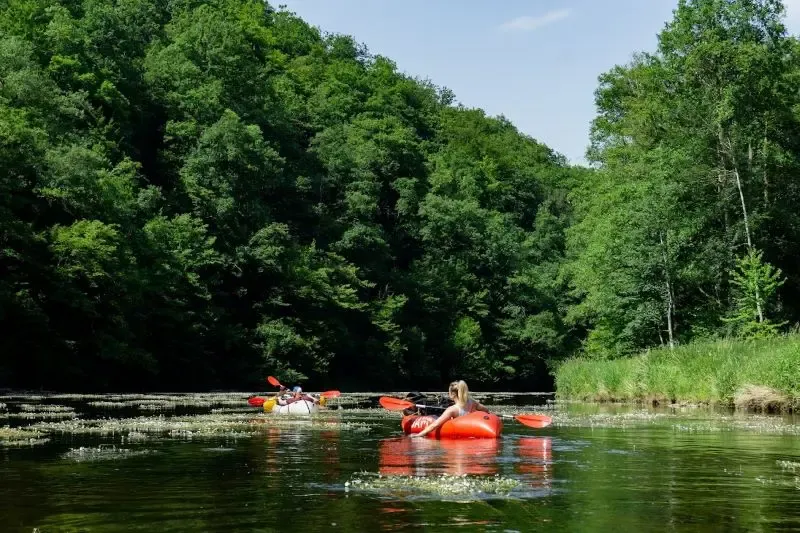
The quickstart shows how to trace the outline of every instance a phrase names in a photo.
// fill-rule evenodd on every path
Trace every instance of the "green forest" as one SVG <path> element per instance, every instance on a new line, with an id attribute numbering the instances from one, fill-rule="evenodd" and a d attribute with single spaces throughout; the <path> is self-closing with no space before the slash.
<path id="1" fill-rule="evenodd" d="M 465 378 L 473 387 L 533 390 L 552 387 L 552 368 L 574 355 L 601 360 L 717 339 L 771 337 L 790 332 L 800 318 L 800 44 L 783 26 L 783 4 L 775 0 L 681 0 L 658 37 L 658 48 L 600 76 L 586 167 L 570 166 L 564 157 L 516 129 L 508 120 L 459 105 L 451 90 L 401 73 L 391 59 L 371 54 L 356 38 L 325 33 L 279 7 L 254 0 L 0 0 L 0 386 L 73 390 L 190 390 L 259 387 L 268 373 L 307 386 L 359 389 L 440 387 L 452 378 Z"/>

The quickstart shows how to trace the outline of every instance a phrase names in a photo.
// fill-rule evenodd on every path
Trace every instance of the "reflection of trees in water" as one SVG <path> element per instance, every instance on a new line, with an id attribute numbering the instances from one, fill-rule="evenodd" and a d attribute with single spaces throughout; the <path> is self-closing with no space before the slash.
<path id="1" fill-rule="evenodd" d="M 269 427 L 258 434 L 264 437 L 258 444 L 263 447 L 263 469 L 265 473 L 279 475 L 287 462 L 296 462 L 300 460 L 304 462 L 312 461 L 319 466 L 318 470 L 323 473 L 327 482 L 338 482 L 341 471 L 340 442 L 340 430 L 329 430 L 312 433 L 292 431 L 285 431 L 281 428 Z M 282 450 L 286 450 L 286 455 L 278 452 Z"/>

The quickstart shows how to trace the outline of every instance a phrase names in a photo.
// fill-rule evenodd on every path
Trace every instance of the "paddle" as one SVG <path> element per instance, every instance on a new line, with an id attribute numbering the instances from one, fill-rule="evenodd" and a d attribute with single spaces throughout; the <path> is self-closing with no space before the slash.
<path id="1" fill-rule="evenodd" d="M 502 418 L 512 418 L 529 427 L 536 428 L 543 428 L 549 426 L 552 422 L 552 418 L 544 415 L 526 414 L 512 415 L 498 414 L 496 415 Z M 445 410 L 447 408 L 434 406 L 427 406 L 391 397 L 381 397 L 379 402 L 385 409 L 398 411 L 415 407 L 433 409 Z"/>
<path id="2" fill-rule="evenodd" d="M 248 399 L 248 404 L 255 407 L 259 407 L 262 406 L 266 399 L 262 397 L 252 397 Z"/>
<path id="3" fill-rule="evenodd" d="M 248 399 L 248 404 L 255 407 L 261 407 L 268 399 L 261 397 L 252 397 Z M 341 395 L 340 391 L 336 390 L 321 392 L 320 396 L 327 398 L 335 398 Z"/>
<path id="4" fill-rule="evenodd" d="M 286 388 L 273 376 L 268 376 L 267 381 L 272 385 L 276 387 L 282 388 Z"/>

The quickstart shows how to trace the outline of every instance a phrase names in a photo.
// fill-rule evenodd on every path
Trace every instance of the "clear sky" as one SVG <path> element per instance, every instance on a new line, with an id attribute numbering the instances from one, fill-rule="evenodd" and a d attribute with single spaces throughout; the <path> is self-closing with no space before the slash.
<path id="1" fill-rule="evenodd" d="M 272 0 L 273 5 L 285 5 L 311 24 L 329 32 L 348 34 L 367 46 L 372 53 L 386 56 L 396 62 L 399 70 L 453 90 L 458 101 L 466 106 L 483 108 L 489 115 L 504 115 L 522 131 L 566 156 L 572 163 L 583 163 L 590 124 L 595 115 L 594 96 L 598 76 L 615 65 L 628 62 L 634 52 L 655 50 L 657 34 L 672 16 L 678 0 L 283 0 Z M 800 29 L 800 0 L 787 0 L 790 30 Z"/>

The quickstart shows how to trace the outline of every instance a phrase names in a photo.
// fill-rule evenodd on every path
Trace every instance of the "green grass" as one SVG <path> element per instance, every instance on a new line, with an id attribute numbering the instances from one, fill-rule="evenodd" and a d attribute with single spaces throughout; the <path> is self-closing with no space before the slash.
<path id="1" fill-rule="evenodd" d="M 555 378 L 557 398 L 596 401 L 640 401 L 681 402 L 738 405 L 758 404 L 760 399 L 747 396 L 766 390 L 774 397 L 780 398 L 778 409 L 797 410 L 800 406 L 800 334 L 775 338 L 749 341 L 733 340 L 693 343 L 670 350 L 665 348 L 650 351 L 637 356 L 612 360 L 596 360 L 584 358 L 574 358 L 566 361 L 557 368 Z"/>

